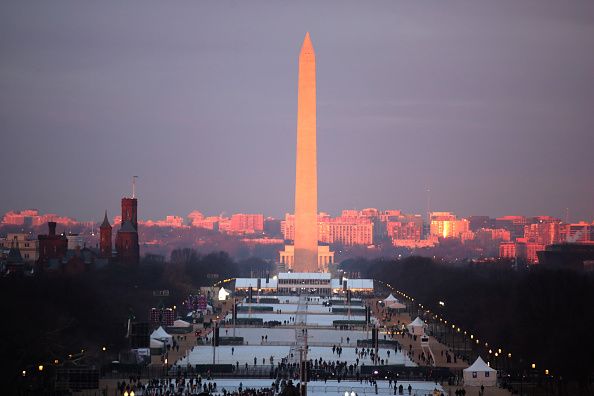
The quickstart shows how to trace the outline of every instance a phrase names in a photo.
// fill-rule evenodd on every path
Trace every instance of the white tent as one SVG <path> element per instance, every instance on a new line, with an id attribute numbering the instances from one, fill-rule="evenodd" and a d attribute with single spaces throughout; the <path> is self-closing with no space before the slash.
<path id="1" fill-rule="evenodd" d="M 425 331 L 425 328 L 428 326 L 424 323 L 425 322 L 418 317 L 415 320 L 406 326 L 409 332 L 413 335 L 424 335 Z"/>
<path id="2" fill-rule="evenodd" d="M 186 328 L 191 326 L 190 323 L 187 322 L 183 320 L 175 320 L 173 326 L 173 327 L 180 328 Z"/>
<path id="3" fill-rule="evenodd" d="M 391 294 L 383 300 L 384 303 L 391 302 L 399 301 L 392 295 L 394 294 Z"/>
<path id="4" fill-rule="evenodd" d="M 485 387 L 494 386 L 496 385 L 497 376 L 496 371 L 487 365 L 480 356 L 479 356 L 473 364 L 469 367 L 463 370 L 463 374 L 464 384 L 468 386 L 479 386 L 484 385 Z"/>
<path id="5" fill-rule="evenodd" d="M 221 287 L 218 293 L 218 300 L 221 301 L 225 301 L 230 295 L 231 294 L 230 291 L 226 290 L 225 288 Z"/>
<path id="6" fill-rule="evenodd" d="M 388 297 L 383 300 L 383 302 L 386 308 L 397 309 L 403 309 L 407 307 L 403 304 L 396 298 L 391 294 Z"/>
<path id="7" fill-rule="evenodd" d="M 152 332 L 150 338 L 153 339 L 161 341 L 168 345 L 171 345 L 173 341 L 173 337 L 170 335 L 160 326 L 159 328 Z"/>
<path id="8" fill-rule="evenodd" d="M 162 348 L 164 347 L 164 343 L 163 342 L 156 339 L 150 339 L 150 348 L 153 349 Z"/>

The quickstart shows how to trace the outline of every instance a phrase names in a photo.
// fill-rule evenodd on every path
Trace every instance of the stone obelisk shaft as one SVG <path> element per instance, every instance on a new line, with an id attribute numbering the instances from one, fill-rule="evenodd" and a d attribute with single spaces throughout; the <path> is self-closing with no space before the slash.
<path id="1" fill-rule="evenodd" d="M 316 132 L 316 91 L 315 58 L 314 49 L 308 32 L 304 40 L 299 58 L 298 97 L 296 172 L 295 211 L 294 272 L 316 272 L 318 268 L 318 237 L 317 214 L 317 165 Z"/>

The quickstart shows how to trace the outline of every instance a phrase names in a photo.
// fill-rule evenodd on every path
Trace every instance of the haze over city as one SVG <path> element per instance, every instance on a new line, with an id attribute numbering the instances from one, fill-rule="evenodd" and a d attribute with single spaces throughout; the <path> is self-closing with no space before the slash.
<path id="1" fill-rule="evenodd" d="M 594 125 L 594 2 L 541 0 L 476 2 L 440 1 L 315 2 L 215 1 L 3 2 L 0 6 L 0 179 L 0 308 L 3 348 L 0 372 L 1 395 L 248 396 L 466 396 L 569 396 L 594 394 L 594 195 L 592 149 Z"/>
<path id="2" fill-rule="evenodd" d="M 130 192 L 130 175 L 140 175 L 138 193 L 142 200 L 140 218 L 160 218 L 170 214 L 185 216 L 195 208 L 210 214 L 242 212 L 281 216 L 293 210 L 296 111 L 297 55 L 305 31 L 311 31 L 317 53 L 319 210 L 337 214 L 344 208 L 396 208 L 415 213 L 425 213 L 428 185 L 431 190 L 431 210 L 449 210 L 462 215 L 551 215 L 576 221 L 593 218 L 591 141 L 594 128 L 594 51 L 594 4 L 587 2 L 538 1 L 481 3 L 327 2 L 308 7 L 293 4 L 258 2 L 169 3 L 104 1 L 98 4 L 63 1 L 37 3 L 5 2 L 0 5 L 0 104 L 5 151 L 0 158 L 0 177 L 5 181 L 0 212 L 32 208 L 99 222 L 104 209 L 116 214 L 118 198 Z"/>

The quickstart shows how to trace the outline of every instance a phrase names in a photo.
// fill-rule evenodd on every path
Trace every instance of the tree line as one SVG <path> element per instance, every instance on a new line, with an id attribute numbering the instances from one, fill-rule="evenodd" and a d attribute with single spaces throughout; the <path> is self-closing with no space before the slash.
<path id="1" fill-rule="evenodd" d="M 594 328 L 594 275 L 566 270 L 550 270 L 534 266 L 518 270 L 507 264 L 449 264 L 422 257 L 411 257 L 403 260 L 372 260 L 356 259 L 343 262 L 342 267 L 345 271 L 360 272 L 363 276 L 382 280 L 411 296 L 420 303 L 484 341 L 488 341 L 489 345 L 512 353 L 521 367 L 530 368 L 532 363 L 537 363 L 537 370 L 547 370 L 557 378 L 576 381 L 585 386 L 590 382 L 594 373 L 594 338 L 591 333 Z M 446 303 L 441 307 L 439 301 Z"/>

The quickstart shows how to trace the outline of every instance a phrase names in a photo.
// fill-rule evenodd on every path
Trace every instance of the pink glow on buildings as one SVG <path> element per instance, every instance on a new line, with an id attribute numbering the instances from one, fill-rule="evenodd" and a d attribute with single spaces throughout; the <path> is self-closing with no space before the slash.
<path id="1" fill-rule="evenodd" d="M 63 225 L 73 225 L 78 223 L 75 219 L 63 216 L 59 216 L 56 214 L 45 214 L 41 215 L 38 210 L 32 209 L 20 211 L 10 211 L 5 214 L 2 220 L 2 224 L 11 225 L 39 226 L 51 221 Z"/>
<path id="2" fill-rule="evenodd" d="M 163 227 L 182 228 L 186 228 L 189 226 L 184 225 L 184 218 L 179 216 L 169 215 L 165 219 L 153 221 L 153 220 L 140 221 L 139 223 L 144 226 L 148 226 L 149 227 L 154 226 Z"/>
<path id="3" fill-rule="evenodd" d="M 230 232 L 237 233 L 248 234 L 252 234 L 263 233 L 264 229 L 264 218 L 263 214 L 244 214 L 241 213 L 237 214 L 233 214 L 231 218 Z"/>

